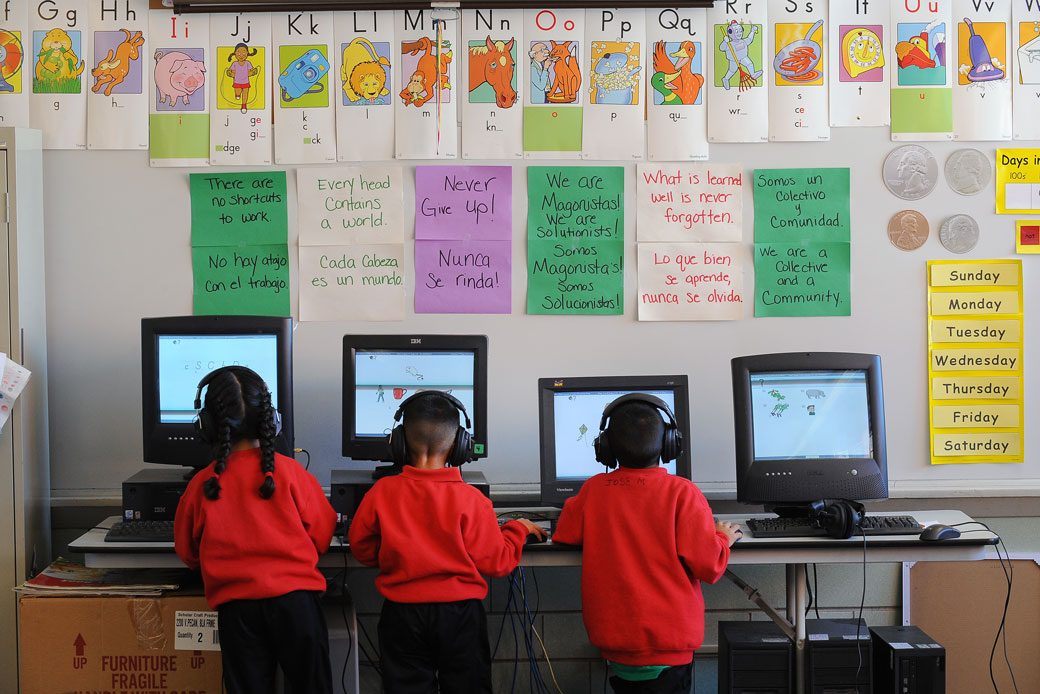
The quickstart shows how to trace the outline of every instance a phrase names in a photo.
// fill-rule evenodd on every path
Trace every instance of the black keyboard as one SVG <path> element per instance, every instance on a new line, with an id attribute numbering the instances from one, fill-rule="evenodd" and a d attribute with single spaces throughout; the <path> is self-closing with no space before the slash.
<path id="1" fill-rule="evenodd" d="M 106 532 L 105 542 L 140 542 L 153 543 L 174 541 L 174 520 L 134 520 L 132 521 L 118 521 Z"/>
<path id="2" fill-rule="evenodd" d="M 822 528 L 813 527 L 805 517 L 784 518 L 779 518 L 747 519 L 746 524 L 753 537 L 764 538 L 793 537 L 827 537 L 827 531 Z M 881 535 L 920 535 L 922 527 L 914 517 L 907 515 L 867 515 L 862 520 L 861 527 L 864 535 L 870 536 Z M 858 529 L 853 531 L 853 537 L 860 534 Z"/>

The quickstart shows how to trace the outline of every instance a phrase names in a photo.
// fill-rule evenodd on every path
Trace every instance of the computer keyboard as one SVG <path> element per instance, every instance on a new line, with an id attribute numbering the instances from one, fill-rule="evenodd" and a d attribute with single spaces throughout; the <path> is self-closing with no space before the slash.
<path id="1" fill-rule="evenodd" d="M 174 520 L 133 520 L 131 521 L 120 521 L 114 524 L 107 532 L 105 538 L 105 542 L 142 542 L 153 543 L 174 541 Z"/>
<path id="2" fill-rule="evenodd" d="M 753 537 L 762 538 L 795 537 L 827 537 L 827 529 L 813 527 L 805 517 L 784 518 L 779 517 L 762 519 L 752 518 L 745 522 Z M 907 515 L 868 515 L 863 518 L 861 523 L 862 533 L 867 536 L 884 535 L 920 535 L 922 527 L 914 517 Z M 853 531 L 853 536 L 858 536 L 861 532 L 857 529 Z"/>

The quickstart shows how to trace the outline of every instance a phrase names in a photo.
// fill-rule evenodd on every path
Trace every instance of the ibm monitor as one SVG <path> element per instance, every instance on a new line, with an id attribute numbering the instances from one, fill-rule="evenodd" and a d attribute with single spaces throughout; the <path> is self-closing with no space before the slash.
<path id="1" fill-rule="evenodd" d="M 750 355 L 731 359 L 735 429 L 737 500 L 766 506 L 797 505 L 824 499 L 874 500 L 888 498 L 886 443 L 881 364 L 879 356 L 853 353 L 798 353 Z"/>
<path id="2" fill-rule="evenodd" d="M 243 316 L 185 316 L 142 319 L 142 390 L 143 456 L 145 462 L 202 468 L 212 462 L 212 452 L 208 445 L 197 439 L 194 426 L 196 415 L 194 404 L 198 383 L 207 374 L 220 367 L 234 365 L 246 366 L 259 374 L 271 390 L 272 402 L 282 415 L 282 431 L 276 442 L 276 450 L 290 456 L 293 449 L 292 346 L 292 318 L 285 317 Z"/>
<path id="3" fill-rule="evenodd" d="M 689 479 L 691 475 L 688 397 L 688 378 L 684 375 L 651 376 L 544 378 L 538 380 L 541 481 L 541 503 L 548 506 L 562 506 L 566 499 L 577 494 L 585 480 L 597 474 L 608 471 L 603 464 L 596 461 L 593 443 L 597 435 L 604 408 L 613 400 L 627 393 L 645 393 L 658 397 L 669 405 L 675 417 L 676 423 L 683 436 L 683 450 L 678 459 L 665 465 L 669 472 Z"/>
<path id="4" fill-rule="evenodd" d="M 470 419 L 475 455 L 478 459 L 487 456 L 487 337 L 482 335 L 345 335 L 343 341 L 343 404 L 342 455 L 355 460 L 392 462 L 386 439 L 394 425 L 394 416 L 403 399 L 423 390 L 440 390 L 450 393 L 463 404 Z M 460 424 L 466 424 L 460 415 Z"/>

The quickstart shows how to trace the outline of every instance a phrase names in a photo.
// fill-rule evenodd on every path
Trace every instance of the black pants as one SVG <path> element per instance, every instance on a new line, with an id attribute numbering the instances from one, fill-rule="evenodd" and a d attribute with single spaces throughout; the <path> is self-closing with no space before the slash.
<path id="1" fill-rule="evenodd" d="M 637 681 L 628 681 L 614 676 L 610 676 L 610 684 L 616 694 L 690 694 L 693 683 L 693 661 L 687 665 L 671 667 L 665 670 L 655 680 Z"/>
<path id="2" fill-rule="evenodd" d="M 398 603 L 388 600 L 384 602 L 378 627 L 381 666 L 384 689 L 389 694 L 491 694 L 490 650 L 484 606 L 478 599 L 444 603 Z"/>
<path id="3" fill-rule="evenodd" d="M 224 681 L 228 694 L 274 694 L 276 667 L 280 665 L 291 694 L 331 694 L 333 690 L 329 654 L 327 625 L 322 612 L 318 593 L 311 591 L 294 591 L 278 597 L 256 600 L 235 600 L 219 606 L 218 612 Z"/>

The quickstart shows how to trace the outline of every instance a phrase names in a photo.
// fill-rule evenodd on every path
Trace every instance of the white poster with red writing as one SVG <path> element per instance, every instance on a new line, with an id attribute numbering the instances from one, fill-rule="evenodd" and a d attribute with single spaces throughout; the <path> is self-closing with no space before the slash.
<path id="1" fill-rule="evenodd" d="M 708 68 L 706 74 L 709 83 L 708 108 L 708 142 L 767 142 L 769 134 L 769 91 L 766 85 L 770 70 L 772 47 L 768 24 L 767 3 L 763 1 L 734 3 L 719 2 L 707 11 L 707 48 Z"/>
<path id="2" fill-rule="evenodd" d="M 272 87 L 274 103 L 274 158 L 276 164 L 328 163 L 336 161 L 336 113 L 333 102 L 336 83 L 332 76 L 331 46 L 334 42 L 333 12 L 271 13 L 271 24 L 274 76 Z"/>
<path id="3" fill-rule="evenodd" d="M 743 171 L 739 164 L 706 163 L 669 165 L 668 164 L 639 164 L 637 171 L 637 238 L 638 242 L 740 242 L 742 238 Z"/>
<path id="4" fill-rule="evenodd" d="M 705 52 L 711 48 L 710 41 L 706 41 L 706 10 L 702 8 L 667 8 L 646 10 L 646 90 L 647 158 L 652 161 L 699 161 L 708 159 Z"/>
<path id="5" fill-rule="evenodd" d="M 210 102 L 206 85 L 212 65 L 210 59 L 209 14 L 176 14 L 168 10 L 150 10 L 146 68 L 152 72 L 149 100 L 149 160 L 152 167 L 190 167 L 207 166 L 209 162 Z"/>
<path id="6" fill-rule="evenodd" d="M 774 141 L 825 141 L 830 139 L 830 126 L 828 110 L 828 87 L 831 77 L 826 58 L 828 30 L 826 3 L 790 3 L 778 4 L 771 14 L 770 30 L 772 49 L 767 55 L 769 66 L 765 72 L 769 77 L 769 140 Z"/>
<path id="7" fill-rule="evenodd" d="M 638 320 L 645 321 L 738 320 L 743 317 L 743 276 L 747 253 L 744 245 L 733 243 L 638 243 Z"/>
<path id="8" fill-rule="evenodd" d="M 367 11 L 363 12 L 334 12 L 335 37 L 334 90 L 336 101 L 337 157 L 339 162 L 381 161 L 394 159 L 395 102 L 398 98 L 395 86 L 401 62 L 394 35 L 394 16 L 392 11 Z"/>
<path id="9" fill-rule="evenodd" d="M 400 159 L 452 159 L 457 157 L 459 86 L 458 62 L 464 54 L 459 45 L 458 21 L 452 16 L 429 10 L 403 10 L 395 14 L 395 28 L 401 65 L 392 94 L 396 94 L 396 157 Z"/>
<path id="10" fill-rule="evenodd" d="M 1010 51 L 1013 56 L 1013 136 L 1015 140 L 1040 140 L 1040 3 L 1036 0 L 1013 0 L 1012 16 L 1011 45 Z"/>
<path id="11" fill-rule="evenodd" d="M 214 109 L 210 137 L 211 144 L 210 163 L 214 165 L 268 165 L 272 163 L 272 120 L 271 17 L 270 13 L 213 13 L 210 18 L 211 51 L 215 64 L 210 74 L 211 84 L 210 92 Z"/>
<path id="12" fill-rule="evenodd" d="M 597 9 L 586 9 L 586 41 L 589 47 L 588 56 L 583 66 L 588 69 L 589 85 L 585 111 L 583 115 L 582 158 L 618 161 L 641 160 L 644 156 L 645 130 L 645 86 L 647 74 L 645 11 L 641 9 Z"/>
<path id="13" fill-rule="evenodd" d="M 27 3 L 0 3 L 0 125 L 8 127 L 29 127 L 29 99 L 28 95 L 32 85 L 32 68 L 35 62 L 30 53 L 32 44 L 30 38 Z"/>
<path id="14" fill-rule="evenodd" d="M 524 156 L 530 159 L 579 159 L 583 144 L 583 117 L 588 78 L 587 62 L 589 48 L 585 40 L 585 10 L 529 9 L 524 11 L 524 37 L 526 57 L 521 75 L 524 106 Z"/>
<path id="15" fill-rule="evenodd" d="M 42 130 L 43 149 L 85 149 L 87 144 L 86 95 L 88 81 L 91 76 L 87 64 L 91 51 L 87 0 L 48 0 L 37 7 L 35 2 L 29 16 L 30 37 L 25 46 L 31 48 L 32 90 L 29 102 L 31 127 Z"/>
<path id="16" fill-rule="evenodd" d="M 113 149 L 148 150 L 148 108 L 151 77 L 148 34 L 148 0 L 128 0 L 122 4 L 91 4 L 90 29 L 92 36 L 92 55 L 88 57 L 85 72 L 91 74 L 87 96 L 87 149 Z"/>
<path id="17" fill-rule="evenodd" d="M 956 55 L 953 94 L 953 140 L 986 141 L 1012 139 L 1011 34 L 1011 0 L 954 0 L 953 13 L 956 33 Z"/>
<path id="18" fill-rule="evenodd" d="M 461 73 L 467 84 L 467 91 L 461 98 L 462 120 L 462 158 L 467 159 L 521 159 L 523 155 L 523 106 L 520 97 L 521 69 L 526 58 L 523 46 L 523 10 L 462 10 L 463 46 L 459 53 L 462 58 Z"/>
<path id="19" fill-rule="evenodd" d="M 890 73 L 886 63 L 895 60 L 890 22 L 890 4 L 886 2 L 851 2 L 847 0 L 829 0 L 829 45 L 827 51 L 830 58 L 829 99 L 830 123 L 832 127 L 855 126 L 888 126 L 890 122 Z"/>

